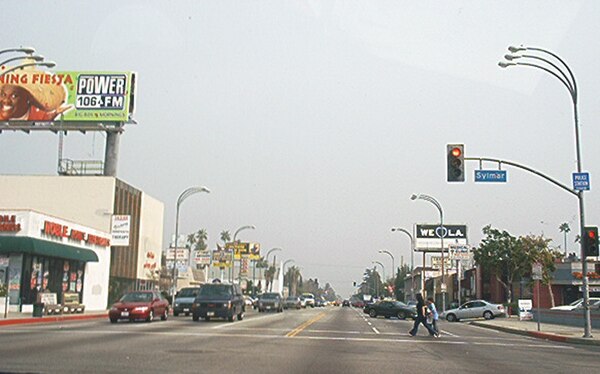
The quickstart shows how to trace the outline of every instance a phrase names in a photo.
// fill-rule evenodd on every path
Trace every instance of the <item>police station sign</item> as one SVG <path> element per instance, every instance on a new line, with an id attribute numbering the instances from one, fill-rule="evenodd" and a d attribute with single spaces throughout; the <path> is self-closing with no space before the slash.
<path id="1" fill-rule="evenodd" d="M 467 245 L 467 225 L 444 224 L 442 228 L 439 224 L 417 224 L 415 228 L 415 248 L 417 251 L 430 252 L 441 252 L 442 246 L 442 237 L 445 250 L 446 252 L 451 245 Z"/>

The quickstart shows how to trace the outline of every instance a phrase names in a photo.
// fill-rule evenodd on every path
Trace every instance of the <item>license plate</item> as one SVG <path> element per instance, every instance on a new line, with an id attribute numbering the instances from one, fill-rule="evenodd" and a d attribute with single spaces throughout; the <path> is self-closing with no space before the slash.
<path id="1" fill-rule="evenodd" d="M 184 308 L 183 311 L 185 312 L 189 312 L 189 308 Z"/>
<path id="2" fill-rule="evenodd" d="M 214 312 L 207 312 L 207 316 L 210 316 L 208 317 L 213 316 L 214 316 Z"/>
<path id="3" fill-rule="evenodd" d="M 129 312 L 125 311 L 123 311 L 122 313 L 121 311 L 121 316 L 123 317 L 127 317 L 129 316 Z"/>
<path id="4" fill-rule="evenodd" d="M 267 306 L 266 309 L 271 309 L 271 306 Z"/>

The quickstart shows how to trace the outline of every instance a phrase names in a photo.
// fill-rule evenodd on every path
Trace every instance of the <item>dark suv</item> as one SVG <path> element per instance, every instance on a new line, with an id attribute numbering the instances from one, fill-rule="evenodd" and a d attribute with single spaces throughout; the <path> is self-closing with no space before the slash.
<path id="1" fill-rule="evenodd" d="M 230 284 L 212 283 L 210 284 L 204 284 L 201 288 L 192 306 L 192 316 L 194 321 L 198 321 L 201 317 L 208 321 L 212 318 L 225 318 L 232 323 L 235 317 L 239 320 L 244 319 L 245 305 L 241 289 L 238 285 Z"/>
<path id="2" fill-rule="evenodd" d="M 266 293 L 259 296 L 258 307 L 258 311 L 261 312 L 271 311 L 282 312 L 283 310 L 283 301 L 280 293 Z"/>

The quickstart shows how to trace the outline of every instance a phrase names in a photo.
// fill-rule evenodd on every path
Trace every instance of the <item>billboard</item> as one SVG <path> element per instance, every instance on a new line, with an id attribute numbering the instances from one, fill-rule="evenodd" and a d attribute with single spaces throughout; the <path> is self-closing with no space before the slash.
<path id="1" fill-rule="evenodd" d="M 417 224 L 415 231 L 415 250 L 425 252 L 441 252 L 441 238 L 443 237 L 444 250 L 447 251 L 452 246 L 468 244 L 467 235 L 467 225 L 444 224 L 442 228 L 439 224 Z"/>
<path id="2" fill-rule="evenodd" d="M 129 246 L 130 242 L 131 215 L 112 215 L 111 232 L 112 237 L 111 242 L 111 246 Z"/>
<path id="3" fill-rule="evenodd" d="M 260 260 L 260 243 L 238 242 L 231 242 L 225 244 L 225 248 L 234 252 L 235 259 L 240 260 L 243 256 L 247 256 L 251 260 Z"/>
<path id="4" fill-rule="evenodd" d="M 12 71 L 0 76 L 0 121 L 5 122 L 71 122 L 129 122 L 134 109 L 135 86 L 136 74 L 132 72 L 75 72 L 71 71 L 51 72 L 43 71 L 33 67 L 28 67 Z M 2 69 L 8 68 L 3 65 Z"/>
<path id="5" fill-rule="evenodd" d="M 223 268 L 228 267 L 232 267 L 233 262 L 232 260 L 233 254 L 231 251 L 225 250 L 213 250 L 212 261 L 212 266 L 217 267 Z"/>

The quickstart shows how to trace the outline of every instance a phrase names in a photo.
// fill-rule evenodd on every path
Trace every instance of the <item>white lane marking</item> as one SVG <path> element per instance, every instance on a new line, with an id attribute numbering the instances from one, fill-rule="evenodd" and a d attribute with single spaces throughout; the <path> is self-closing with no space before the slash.
<path id="1" fill-rule="evenodd" d="M 210 328 L 215 329 L 228 328 L 232 328 L 240 324 L 241 324 L 254 321 L 260 321 L 266 319 L 273 319 L 277 317 L 282 317 L 278 319 L 283 319 L 283 314 L 281 313 L 277 313 L 279 314 L 265 315 L 258 317 L 254 317 L 249 319 L 245 319 L 241 321 L 236 321 L 233 323 L 220 324 Z"/>
<path id="2" fill-rule="evenodd" d="M 445 330 L 440 330 L 440 332 L 451 336 L 454 337 L 461 337 L 457 335 L 456 335 Z"/>
<path id="3" fill-rule="evenodd" d="M 376 334 L 380 334 L 380 333 L 374 326 L 372 329 Z"/>
<path id="4" fill-rule="evenodd" d="M 521 344 L 490 342 L 491 343 L 480 342 L 448 340 L 442 340 L 425 337 L 426 336 L 406 339 L 402 338 L 397 339 L 387 338 L 334 337 L 300 336 L 294 337 L 298 339 L 361 342 L 376 342 L 423 344 L 471 345 L 511 347 L 520 347 L 542 349 L 566 349 L 575 350 L 575 347 L 568 345 L 542 344 Z M 57 334 L 77 334 L 88 335 L 92 334 L 103 335 L 125 335 L 129 334 L 140 335 L 183 336 L 236 338 L 247 338 L 256 339 L 257 334 L 247 334 L 231 333 L 225 334 L 205 332 L 168 332 L 164 331 L 154 332 L 131 332 L 122 330 L 108 331 L 89 330 L 85 331 L 70 331 L 60 330 L 53 332 Z M 36 331 L 36 329 L 14 329 L 16 330 L 4 331 L 0 330 L 0 335 L 6 335 L 13 334 L 17 332 L 29 332 Z M 260 335 L 261 338 L 280 339 L 287 339 L 284 335 Z"/>

